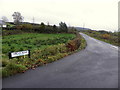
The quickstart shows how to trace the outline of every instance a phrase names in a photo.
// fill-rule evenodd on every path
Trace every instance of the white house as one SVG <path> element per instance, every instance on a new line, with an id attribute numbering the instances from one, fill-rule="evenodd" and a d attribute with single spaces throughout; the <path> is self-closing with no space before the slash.
<path id="1" fill-rule="evenodd" d="M 6 23 L 2 20 L 0 20 L 0 27 L 6 27 L 7 26 Z"/>

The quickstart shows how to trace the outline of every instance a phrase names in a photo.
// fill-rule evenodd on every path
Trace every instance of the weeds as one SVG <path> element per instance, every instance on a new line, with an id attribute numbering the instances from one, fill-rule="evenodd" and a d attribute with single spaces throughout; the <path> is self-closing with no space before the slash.
<path id="1" fill-rule="evenodd" d="M 36 37 L 34 36 L 35 34 L 28 34 L 28 37 L 25 33 L 24 35 L 17 36 L 12 35 L 10 36 L 4 37 L 3 42 L 3 55 L 4 57 L 2 62 L 3 64 L 2 72 L 2 76 L 5 77 L 10 76 L 14 74 L 24 72 L 28 69 L 34 69 L 39 66 L 53 62 L 66 56 L 72 53 L 76 50 L 80 48 L 81 49 L 85 48 L 85 41 L 80 35 L 76 35 L 76 39 L 74 34 L 51 34 L 40 34 L 42 35 L 36 34 Z M 9 58 L 6 56 L 9 49 L 10 50 L 16 51 L 29 49 L 31 48 L 32 49 L 31 56 L 31 58 L 26 57 L 28 56 L 22 57 L 14 58 L 10 60 L 6 59 Z M 13 42 L 9 45 L 7 45 L 11 42 L 9 41 Z M 45 47 L 41 47 L 42 44 Z M 18 44 L 21 44 L 20 47 Z M 8 40 L 6 39 L 10 39 L 10 41 Z M 19 48 L 17 47 L 19 46 Z M 23 37 L 24 36 L 26 37 Z M 42 37 L 43 36 L 45 37 Z M 15 41 L 12 41 L 13 40 Z M 4 46 L 5 45 L 7 46 Z"/>

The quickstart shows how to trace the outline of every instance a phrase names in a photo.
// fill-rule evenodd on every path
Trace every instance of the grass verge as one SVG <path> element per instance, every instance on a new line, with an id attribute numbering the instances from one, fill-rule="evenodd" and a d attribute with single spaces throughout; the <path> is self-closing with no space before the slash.
<path id="1" fill-rule="evenodd" d="M 36 67 L 44 65 L 55 61 L 60 59 L 73 53 L 80 50 L 84 49 L 86 46 L 86 42 L 84 38 L 80 35 L 78 34 L 80 33 L 76 32 L 76 37 L 74 39 L 66 41 L 66 44 L 65 42 L 59 43 L 52 45 L 48 45 L 48 46 L 43 48 L 39 48 L 33 49 L 33 51 L 31 53 L 31 58 L 29 58 L 26 56 L 23 57 L 23 56 L 16 58 L 11 59 L 9 60 L 5 58 L 3 58 L 2 63 L 2 77 L 5 77 L 13 75 L 19 73 L 24 73 L 26 70 L 31 69 L 35 69 Z M 61 41 L 63 41 L 62 39 Z"/>

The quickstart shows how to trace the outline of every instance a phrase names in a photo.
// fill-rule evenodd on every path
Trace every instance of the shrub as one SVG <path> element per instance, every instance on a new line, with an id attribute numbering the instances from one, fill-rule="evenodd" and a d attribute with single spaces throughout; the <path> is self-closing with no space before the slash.
<path id="1" fill-rule="evenodd" d="M 56 53 L 56 49 L 51 46 L 49 47 L 48 47 L 42 50 L 41 52 L 43 57 L 50 55 L 54 55 Z"/>
<path id="2" fill-rule="evenodd" d="M 3 61 L 2 59 L 2 67 L 5 67 L 9 62 L 9 61 L 4 59 Z"/>
<path id="3" fill-rule="evenodd" d="M 8 69 L 4 68 L 2 68 L 2 77 L 6 77 L 11 75 L 10 71 Z"/>
<path id="4" fill-rule="evenodd" d="M 21 30 L 4 30 L 6 31 L 2 31 L 2 35 L 4 36 L 17 34 L 22 34 L 24 32 Z"/>
<path id="5" fill-rule="evenodd" d="M 23 72 L 27 69 L 26 67 L 20 64 L 10 63 L 4 68 L 3 68 L 2 72 L 3 76 L 2 74 L 3 77 L 11 75 L 18 73 Z"/>
<path id="6" fill-rule="evenodd" d="M 87 45 L 86 41 L 82 36 L 81 39 L 80 48 L 79 46 L 80 50 L 85 49 L 86 45 Z"/>
<path id="7" fill-rule="evenodd" d="M 7 69 L 15 71 L 13 70 L 15 70 L 19 72 L 24 71 L 22 70 L 26 70 L 26 67 L 20 64 L 9 63 L 6 67 Z"/>
<path id="8" fill-rule="evenodd" d="M 39 51 L 40 52 L 42 53 L 42 56 L 50 56 L 50 55 L 54 55 L 58 53 L 64 53 L 67 52 L 67 49 L 66 47 L 65 44 L 53 45 L 53 46 L 48 46 L 48 47 L 40 51 Z M 38 52 L 38 51 L 37 52 Z"/>
<path id="9" fill-rule="evenodd" d="M 80 40 L 81 42 L 80 38 L 74 38 L 76 39 L 70 41 L 66 44 L 66 48 L 67 47 L 69 51 L 74 51 L 79 48 L 79 47 L 81 43 Z"/>
<path id="10" fill-rule="evenodd" d="M 59 52 L 60 53 L 66 53 L 67 52 L 67 48 L 65 44 L 59 44 L 58 46 L 57 44 L 57 48 Z"/>
<path id="11" fill-rule="evenodd" d="M 110 35 L 108 34 L 102 34 L 102 38 L 105 39 L 110 39 Z"/>
<path id="12" fill-rule="evenodd" d="M 68 32 L 68 28 L 66 24 L 67 23 L 60 22 L 59 25 L 60 32 Z"/>

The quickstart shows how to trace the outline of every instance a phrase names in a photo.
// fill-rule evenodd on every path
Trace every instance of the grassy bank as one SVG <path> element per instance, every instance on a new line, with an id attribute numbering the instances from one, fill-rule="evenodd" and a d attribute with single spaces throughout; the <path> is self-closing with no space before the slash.
<path id="1" fill-rule="evenodd" d="M 119 34 L 119 32 L 113 32 L 115 33 L 104 31 L 95 31 L 89 30 L 87 31 L 83 31 L 83 33 L 84 33 L 99 40 L 112 44 L 118 46 L 120 46 L 120 41 L 118 36 Z"/>
<path id="2" fill-rule="evenodd" d="M 18 73 L 24 72 L 29 69 L 34 69 L 39 66 L 49 63 L 50 63 L 66 56 L 78 50 L 85 48 L 85 40 L 78 34 L 66 34 L 68 33 L 60 34 L 47 34 L 29 33 L 24 33 L 26 34 L 18 35 L 12 35 L 4 36 L 3 39 L 3 45 L 2 50 L 3 48 L 2 61 L 2 73 L 3 77 L 11 76 L 12 75 Z M 23 56 L 16 58 L 10 59 L 9 61 L 8 54 L 9 51 L 14 52 L 25 50 L 27 50 L 30 49 L 31 51 L 31 58 L 29 58 L 26 56 L 23 57 Z"/>
<path id="3" fill-rule="evenodd" d="M 29 49 L 33 51 L 33 50 L 38 49 L 42 49 L 47 47 L 51 45 L 56 45 L 65 43 L 69 40 L 71 40 L 75 38 L 75 35 L 73 34 L 46 34 L 30 33 L 26 33 L 24 34 L 15 35 L 3 36 L 2 38 L 2 42 L 3 46 L 2 48 L 3 54 L 6 54 L 7 55 L 9 51 L 13 52 L 27 50 Z"/>

